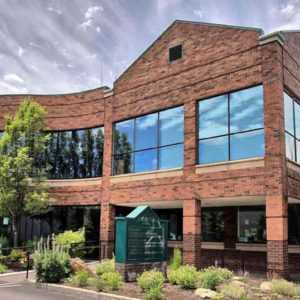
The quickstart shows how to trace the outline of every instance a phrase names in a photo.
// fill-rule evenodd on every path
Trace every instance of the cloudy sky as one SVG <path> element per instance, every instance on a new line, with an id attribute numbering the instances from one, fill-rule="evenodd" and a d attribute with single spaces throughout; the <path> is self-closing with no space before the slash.
<path id="1" fill-rule="evenodd" d="M 0 0 L 0 94 L 19 93 L 33 93 L 37 94 L 73 92 L 95 88 L 104 85 L 112 86 L 113 82 L 140 53 L 172 22 L 177 19 L 260 27 L 267 33 L 282 29 L 300 29 L 300 0 Z"/>

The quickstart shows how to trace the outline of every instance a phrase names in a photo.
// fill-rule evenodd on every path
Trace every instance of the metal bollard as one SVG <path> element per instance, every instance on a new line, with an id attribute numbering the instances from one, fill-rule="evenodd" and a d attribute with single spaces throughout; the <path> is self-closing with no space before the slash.
<path id="1" fill-rule="evenodd" d="M 28 280 L 29 276 L 30 262 L 30 253 L 28 250 L 26 253 L 27 264 L 26 271 L 26 280 Z"/>

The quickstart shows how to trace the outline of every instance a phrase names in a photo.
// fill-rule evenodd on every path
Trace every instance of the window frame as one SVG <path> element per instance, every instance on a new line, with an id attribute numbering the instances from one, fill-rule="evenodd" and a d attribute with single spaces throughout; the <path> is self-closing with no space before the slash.
<path id="1" fill-rule="evenodd" d="M 173 46 L 170 46 L 168 49 L 168 62 L 171 64 L 177 61 L 182 59 L 183 57 L 183 44 L 181 43 L 182 44 L 177 44 Z M 175 59 L 171 60 L 171 50 L 175 50 L 173 49 L 177 48 L 180 47 L 180 52 L 181 56 Z"/>
<path id="2" fill-rule="evenodd" d="M 300 165 L 300 157 L 298 162 L 297 147 L 297 142 L 299 142 L 300 144 L 300 139 L 297 138 L 296 131 L 296 122 L 295 103 L 297 103 L 300 107 L 300 100 L 296 99 L 298 98 L 294 96 L 286 89 L 284 89 L 283 97 L 284 119 L 285 117 L 285 100 L 284 98 L 285 94 L 292 99 L 292 106 L 293 112 L 292 110 L 293 126 L 293 133 L 291 133 L 286 129 L 285 124 L 285 118 L 284 121 L 284 133 L 293 139 L 293 148 L 294 152 L 295 160 L 291 159 L 287 157 L 286 146 L 287 148 L 286 137 L 285 140 L 285 155 L 286 159 L 290 161 L 299 165 Z"/>
<path id="3" fill-rule="evenodd" d="M 216 164 L 249 159 L 254 158 L 258 157 L 245 158 L 236 160 L 231 160 L 231 136 L 245 133 L 262 131 L 265 136 L 264 119 L 264 105 L 263 108 L 263 127 L 234 132 L 232 133 L 230 129 L 230 116 L 231 118 L 230 109 L 230 99 L 231 94 L 241 91 L 261 86 L 263 90 L 263 83 L 246 87 L 240 89 L 214 95 L 207 98 L 198 99 L 197 103 L 196 112 L 197 124 L 196 122 L 197 129 L 196 133 L 197 147 L 196 156 L 197 154 L 197 165 L 207 165 Z M 226 96 L 227 100 L 227 133 L 225 134 L 208 137 L 204 138 L 200 138 L 199 123 L 200 125 L 200 116 L 199 105 L 201 101 L 206 101 L 218 97 L 221 96 Z M 228 155 L 228 160 L 208 163 L 200 163 L 200 149 L 199 145 L 200 141 L 212 139 L 219 138 L 221 137 L 228 137 L 228 143 L 227 147 Z M 264 154 L 262 158 L 265 156 L 265 144 L 264 147 Z M 264 104 L 264 97 L 263 100 Z"/>
<path id="4" fill-rule="evenodd" d="M 160 149 L 166 148 L 177 145 L 182 145 L 183 149 L 183 157 L 184 155 L 184 129 L 183 132 L 183 137 L 182 142 L 178 142 L 170 144 L 159 146 L 160 138 L 161 123 L 160 120 L 160 113 L 169 110 L 179 108 L 181 107 L 183 111 L 183 127 L 184 125 L 184 104 L 180 104 L 175 106 L 165 108 L 161 110 L 152 111 L 147 113 L 129 118 L 118 120 L 113 122 L 113 135 L 111 163 L 111 175 L 114 176 L 130 174 L 135 174 L 153 172 L 162 170 L 178 169 L 184 167 L 178 167 L 166 169 L 160 169 L 160 163 L 159 165 L 160 155 Z M 125 121 L 133 120 L 133 141 L 132 148 L 135 149 L 136 141 L 136 119 L 142 117 L 146 116 L 151 114 L 157 114 L 157 134 L 156 132 L 157 140 L 156 147 L 151 147 L 143 149 L 129 151 L 125 154 L 132 154 L 132 172 L 116 174 L 114 165 L 115 157 L 119 155 L 123 155 L 124 153 L 117 154 L 116 151 L 115 146 L 114 133 L 116 124 Z M 153 170 L 135 172 L 135 158 L 134 154 L 138 152 L 144 152 L 151 150 L 156 150 L 156 168 Z"/>

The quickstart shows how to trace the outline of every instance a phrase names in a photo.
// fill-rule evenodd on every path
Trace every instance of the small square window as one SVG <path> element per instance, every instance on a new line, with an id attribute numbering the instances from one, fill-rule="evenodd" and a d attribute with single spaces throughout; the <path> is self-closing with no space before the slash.
<path id="1" fill-rule="evenodd" d="M 169 61 L 171 62 L 179 59 L 182 58 L 182 45 L 178 45 L 178 46 L 173 47 L 169 49 Z"/>

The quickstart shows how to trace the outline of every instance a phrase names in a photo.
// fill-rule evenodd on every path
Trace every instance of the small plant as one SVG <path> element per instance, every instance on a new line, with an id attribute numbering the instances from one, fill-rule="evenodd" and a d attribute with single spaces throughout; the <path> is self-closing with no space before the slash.
<path id="1" fill-rule="evenodd" d="M 182 258 L 180 249 L 176 248 L 175 247 L 173 254 L 170 264 L 170 269 L 175 270 L 177 270 L 182 264 Z"/>
<path id="2" fill-rule="evenodd" d="M 287 296 L 291 297 L 296 296 L 300 296 L 300 287 L 293 283 L 283 279 L 273 279 L 271 283 L 272 291 L 274 293 L 276 293 L 283 296 Z"/>
<path id="3" fill-rule="evenodd" d="M 165 280 L 164 276 L 162 272 L 156 271 L 145 271 L 138 277 L 137 281 L 138 285 L 146 294 L 146 299 L 151 300 L 158 300 L 163 298 L 162 289 Z"/>
<path id="4" fill-rule="evenodd" d="M 170 269 L 167 272 L 167 276 L 169 283 L 173 285 L 177 285 L 178 283 L 178 270 Z"/>
<path id="5" fill-rule="evenodd" d="M 190 265 L 184 265 L 177 269 L 176 282 L 179 285 L 183 288 L 186 289 L 195 289 L 197 285 L 199 274 L 199 273 L 195 267 Z"/>
<path id="6" fill-rule="evenodd" d="M 105 288 L 112 291 L 119 290 L 120 287 L 122 283 L 122 279 L 121 275 L 117 272 L 105 272 L 107 273 L 103 273 L 100 278 L 103 283 Z"/>
<path id="7" fill-rule="evenodd" d="M 115 270 L 115 262 L 114 258 L 110 259 L 105 259 L 101 261 L 102 262 L 98 264 L 96 268 L 96 273 L 99 277 L 100 276 L 105 273 L 112 272 L 116 271 Z"/>
<path id="8" fill-rule="evenodd" d="M 34 266 L 36 270 L 36 275 L 38 283 L 39 282 L 58 283 L 63 279 L 68 277 L 70 273 L 70 257 L 68 253 L 61 246 L 56 245 L 54 241 L 51 249 L 50 246 L 50 241 L 48 238 L 45 244 L 42 239 L 38 244 L 37 249 L 33 256 L 34 262 Z"/>
<path id="9" fill-rule="evenodd" d="M 7 271 L 7 267 L 4 265 L 0 263 L 0 274 L 2 274 L 6 272 Z"/>
<path id="10" fill-rule="evenodd" d="M 248 300 L 250 299 L 245 289 L 245 288 L 242 287 L 235 284 L 229 283 L 225 285 L 224 285 L 221 290 L 221 295 L 223 295 L 226 299 L 239 300 Z"/>
<path id="11" fill-rule="evenodd" d="M 72 276 L 69 281 L 72 285 L 79 287 L 84 287 L 88 285 L 89 273 L 86 271 L 82 270 L 77 272 Z"/>
<path id="12" fill-rule="evenodd" d="M 73 257 L 82 257 L 83 255 L 83 251 L 77 248 L 79 248 L 83 246 L 85 242 L 85 230 L 83 229 L 79 229 L 81 230 L 75 231 L 69 230 L 55 236 L 55 243 L 60 246 L 65 248 L 72 256 Z"/>
<path id="13" fill-rule="evenodd" d="M 210 267 L 203 270 L 203 271 L 199 273 L 199 280 L 198 284 L 200 287 L 215 290 L 217 286 L 232 278 L 233 274 L 232 272 L 224 268 Z"/>
<path id="14" fill-rule="evenodd" d="M 13 262 L 17 262 L 24 261 L 26 257 L 26 255 L 24 251 L 16 249 L 13 249 L 10 254 L 9 257 L 9 259 Z"/>
<path id="15" fill-rule="evenodd" d="M 100 292 L 104 290 L 105 288 L 105 284 L 101 278 L 99 277 L 90 277 L 87 282 L 89 286 L 94 287 L 95 287 L 98 292 Z"/>

